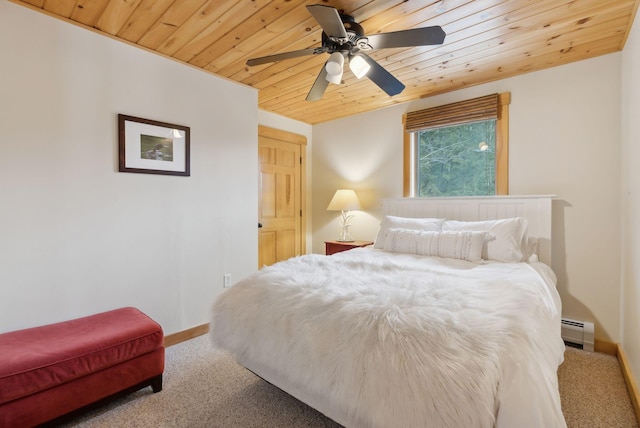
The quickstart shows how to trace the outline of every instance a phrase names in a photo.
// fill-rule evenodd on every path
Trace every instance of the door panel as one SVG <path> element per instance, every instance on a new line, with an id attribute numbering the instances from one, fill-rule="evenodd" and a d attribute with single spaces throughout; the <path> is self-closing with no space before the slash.
<path id="1" fill-rule="evenodd" d="M 260 219 L 276 217 L 276 175 L 262 172 L 260 177 L 261 183 L 260 191 L 262 196 L 262 202 L 260 205 Z"/>
<path id="2" fill-rule="evenodd" d="M 301 143 L 302 139 L 306 144 L 304 137 L 260 126 L 259 139 L 260 182 L 259 187 L 259 221 L 262 225 L 258 232 L 259 252 L 259 268 L 301 254 L 304 247 L 302 196 L 303 195 L 302 156 L 305 146 Z"/>
<path id="3" fill-rule="evenodd" d="M 271 265 L 277 261 L 276 246 L 276 232 L 259 232 L 259 266 Z"/>

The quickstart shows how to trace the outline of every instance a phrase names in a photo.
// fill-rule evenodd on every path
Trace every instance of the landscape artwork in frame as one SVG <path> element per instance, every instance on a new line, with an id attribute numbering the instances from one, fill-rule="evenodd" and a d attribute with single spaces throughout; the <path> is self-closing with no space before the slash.
<path id="1" fill-rule="evenodd" d="M 171 175 L 190 176 L 190 127 L 119 114 L 118 115 L 119 147 L 119 172 L 126 172 Z"/>

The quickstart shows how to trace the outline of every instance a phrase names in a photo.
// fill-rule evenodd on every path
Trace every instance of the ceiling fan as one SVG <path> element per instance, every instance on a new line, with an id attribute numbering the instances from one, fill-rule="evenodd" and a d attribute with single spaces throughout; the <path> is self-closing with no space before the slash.
<path id="1" fill-rule="evenodd" d="M 306 97 L 306 101 L 315 101 L 321 99 L 329 83 L 339 84 L 341 82 L 345 60 L 348 61 L 350 69 L 358 79 L 365 75 L 390 96 L 396 95 L 404 91 L 405 85 L 364 52 L 375 49 L 422 46 L 442 44 L 446 35 L 440 26 L 425 27 L 393 32 L 381 33 L 365 36 L 363 28 L 349 15 L 341 14 L 333 7 L 322 5 L 307 5 L 307 9 L 323 29 L 321 47 L 300 50 L 250 59 L 246 62 L 248 66 L 252 66 L 310 55 L 329 53 L 330 57 L 324 65 Z"/>

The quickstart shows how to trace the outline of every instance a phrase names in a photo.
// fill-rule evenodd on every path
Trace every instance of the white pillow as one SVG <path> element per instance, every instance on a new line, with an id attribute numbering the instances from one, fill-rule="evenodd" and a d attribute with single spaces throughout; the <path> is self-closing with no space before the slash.
<path id="1" fill-rule="evenodd" d="M 489 238 L 486 232 L 467 231 L 453 232 L 454 231 L 446 232 L 424 231 L 392 228 L 388 231 L 384 247 L 385 251 L 451 258 L 477 262 L 481 260 L 481 255 L 485 240 Z"/>
<path id="2" fill-rule="evenodd" d="M 529 262 L 538 262 L 538 239 L 526 235 L 523 239 L 523 260 Z"/>
<path id="3" fill-rule="evenodd" d="M 526 261 L 525 255 L 523 249 L 527 244 L 527 221 L 522 217 L 504 219 L 468 222 L 451 220 L 445 221 L 442 227 L 442 231 L 483 231 L 492 235 L 496 238 L 487 242 L 483 250 L 482 258 L 486 260 L 491 260 L 503 262 L 515 262 Z"/>
<path id="4" fill-rule="evenodd" d="M 385 244 L 386 237 L 389 229 L 393 228 L 413 230 L 434 231 L 440 231 L 445 219 L 441 218 L 412 218 L 392 216 L 385 216 L 380 225 L 380 228 L 374 244 L 374 248 L 383 249 Z"/>

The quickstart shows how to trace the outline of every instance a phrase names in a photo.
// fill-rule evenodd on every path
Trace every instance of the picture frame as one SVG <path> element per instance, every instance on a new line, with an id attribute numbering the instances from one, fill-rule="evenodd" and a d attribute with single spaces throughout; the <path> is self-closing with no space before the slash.
<path id="1" fill-rule="evenodd" d="M 118 115 L 119 149 L 119 172 L 123 172 L 185 176 L 190 176 L 190 128 L 185 126 L 120 114 Z"/>

